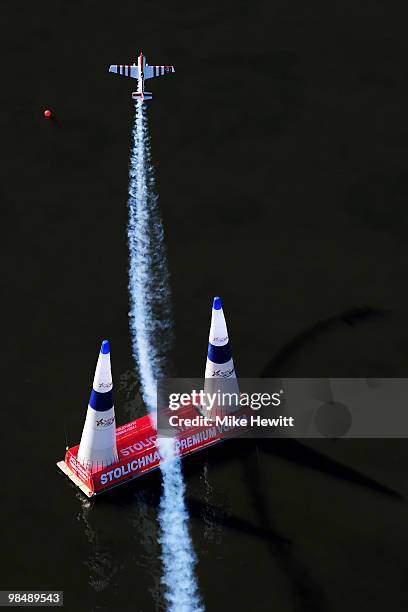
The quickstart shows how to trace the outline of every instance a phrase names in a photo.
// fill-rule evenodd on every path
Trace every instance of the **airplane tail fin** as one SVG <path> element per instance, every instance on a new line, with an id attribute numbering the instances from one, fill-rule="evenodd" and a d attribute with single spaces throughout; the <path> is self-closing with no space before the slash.
<path id="1" fill-rule="evenodd" d="M 146 90 L 143 94 L 138 92 L 133 92 L 132 95 L 132 99 L 136 101 L 151 100 L 152 98 L 153 97 L 151 92 L 146 92 Z"/>

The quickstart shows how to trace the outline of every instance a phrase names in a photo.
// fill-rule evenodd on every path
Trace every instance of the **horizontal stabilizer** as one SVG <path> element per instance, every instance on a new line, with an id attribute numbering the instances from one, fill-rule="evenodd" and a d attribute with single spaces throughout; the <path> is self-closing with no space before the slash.
<path id="1" fill-rule="evenodd" d="M 132 95 L 132 99 L 137 100 L 142 100 L 140 101 L 147 100 L 151 100 L 152 98 L 153 97 L 151 92 L 146 92 L 146 91 L 142 93 L 138 92 L 133 92 Z"/>

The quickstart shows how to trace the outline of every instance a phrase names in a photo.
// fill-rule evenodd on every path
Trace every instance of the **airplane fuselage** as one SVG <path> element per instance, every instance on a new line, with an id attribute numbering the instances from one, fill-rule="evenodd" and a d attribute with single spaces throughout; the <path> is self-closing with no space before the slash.
<path id="1" fill-rule="evenodd" d="M 142 53 L 142 51 L 138 57 L 138 83 L 137 92 L 141 94 L 143 98 L 144 96 L 144 73 L 146 60 Z"/>

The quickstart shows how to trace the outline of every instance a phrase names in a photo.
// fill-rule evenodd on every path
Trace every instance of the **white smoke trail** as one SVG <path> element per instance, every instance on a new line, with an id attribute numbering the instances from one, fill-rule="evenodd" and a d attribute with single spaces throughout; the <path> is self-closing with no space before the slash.
<path id="1" fill-rule="evenodd" d="M 151 162 L 147 118 L 143 103 L 137 102 L 135 106 L 135 121 L 133 131 L 133 146 L 130 159 L 129 206 L 128 238 L 130 255 L 129 286 L 131 307 L 129 312 L 133 354 L 138 368 L 143 398 L 152 417 L 156 406 L 156 379 L 163 376 L 171 340 L 171 328 L 170 295 L 163 232 L 158 205 Z M 164 460 L 161 464 L 163 488 L 159 511 L 160 537 L 164 573 L 162 580 L 165 587 L 165 595 L 169 612 L 201 612 L 203 608 L 200 601 L 194 570 L 196 561 L 188 529 L 188 516 L 185 504 L 185 487 L 182 474 L 180 457 L 174 456 L 173 441 L 160 439 L 159 450 Z"/>

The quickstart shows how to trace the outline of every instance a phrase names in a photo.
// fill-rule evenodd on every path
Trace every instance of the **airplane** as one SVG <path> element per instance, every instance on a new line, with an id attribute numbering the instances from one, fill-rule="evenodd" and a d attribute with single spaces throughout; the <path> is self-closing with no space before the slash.
<path id="1" fill-rule="evenodd" d="M 138 79 L 138 84 L 137 91 L 132 93 L 132 99 L 143 102 L 143 101 L 152 99 L 152 93 L 145 91 L 144 86 L 144 81 L 147 79 L 175 72 L 174 66 L 170 65 L 154 65 L 152 66 L 148 65 L 146 58 L 141 51 L 138 57 L 138 63 L 133 63 L 133 65 L 111 65 L 109 68 L 109 72 L 118 74 L 132 78 Z"/>

